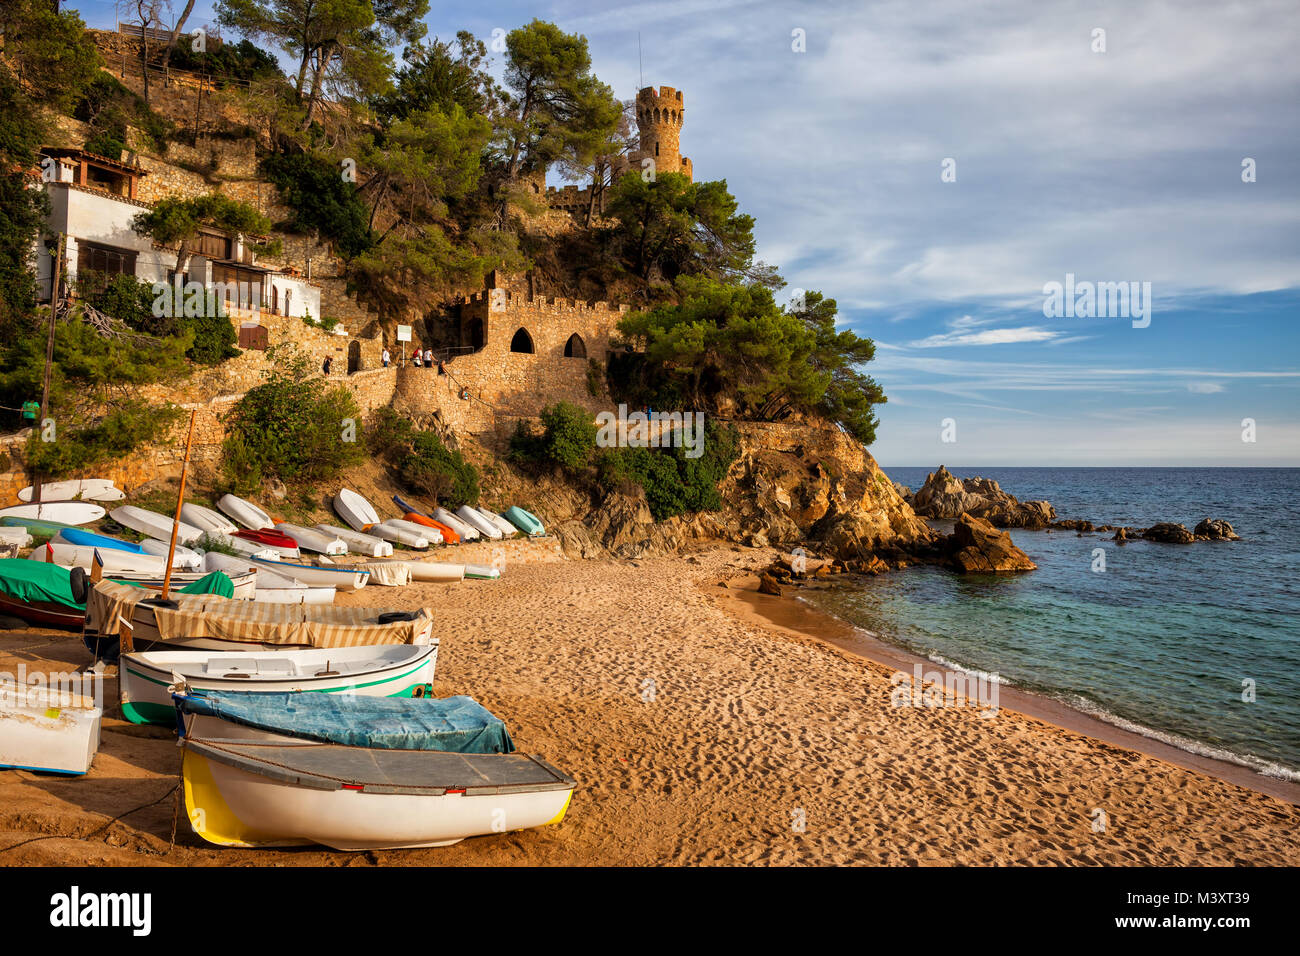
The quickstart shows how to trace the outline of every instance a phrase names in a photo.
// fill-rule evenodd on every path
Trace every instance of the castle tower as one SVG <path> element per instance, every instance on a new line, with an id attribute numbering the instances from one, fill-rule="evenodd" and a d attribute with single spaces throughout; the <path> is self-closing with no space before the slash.
<path id="1" fill-rule="evenodd" d="M 636 98 L 636 112 L 641 149 L 629 157 L 633 169 L 640 168 L 642 160 L 647 157 L 653 159 L 656 173 L 681 173 L 689 179 L 694 178 L 690 159 L 680 155 L 680 132 L 684 119 L 683 93 L 671 87 L 663 86 L 658 88 L 647 87 L 639 91 Z"/>

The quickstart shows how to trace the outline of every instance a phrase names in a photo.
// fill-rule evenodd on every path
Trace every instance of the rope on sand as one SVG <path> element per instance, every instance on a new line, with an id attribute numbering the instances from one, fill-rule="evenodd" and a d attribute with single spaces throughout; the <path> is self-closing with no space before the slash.
<path id="1" fill-rule="evenodd" d="M 61 834 L 49 835 L 31 838 L 5 847 L 0 848 L 0 854 L 37 842 L 54 839 L 67 839 L 88 841 L 104 831 L 114 823 L 129 815 L 160 803 L 175 792 L 179 791 L 180 785 L 178 780 L 168 791 L 158 798 L 147 803 L 124 812 L 108 820 L 102 825 L 84 837 L 68 836 Z M 175 832 L 175 816 L 173 816 L 173 823 L 172 846 L 174 846 Z"/>

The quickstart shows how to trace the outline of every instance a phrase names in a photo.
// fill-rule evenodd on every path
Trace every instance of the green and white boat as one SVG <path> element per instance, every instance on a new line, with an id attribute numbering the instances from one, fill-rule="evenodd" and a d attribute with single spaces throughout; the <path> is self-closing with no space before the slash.
<path id="1" fill-rule="evenodd" d="M 169 687 L 183 683 L 194 691 L 235 691 L 277 693 L 323 693 L 375 697 L 421 697 L 431 695 L 439 641 L 435 636 L 428 645 L 383 645 L 246 652 L 194 650 L 145 652 L 122 655 L 119 668 L 120 697 L 124 717 L 135 723 L 175 724 L 176 713 Z"/>

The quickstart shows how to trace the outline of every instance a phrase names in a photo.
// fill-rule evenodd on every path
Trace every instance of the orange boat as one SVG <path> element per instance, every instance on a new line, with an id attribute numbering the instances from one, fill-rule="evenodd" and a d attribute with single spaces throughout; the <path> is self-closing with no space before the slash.
<path id="1" fill-rule="evenodd" d="M 407 512 L 404 516 L 404 520 L 438 530 L 442 535 L 445 544 L 460 544 L 460 535 L 448 525 L 416 512 Z"/>

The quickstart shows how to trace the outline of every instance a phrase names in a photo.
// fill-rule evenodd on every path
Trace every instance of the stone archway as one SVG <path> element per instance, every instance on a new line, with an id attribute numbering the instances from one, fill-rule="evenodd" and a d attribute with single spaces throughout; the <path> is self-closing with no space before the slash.
<path id="1" fill-rule="evenodd" d="M 535 352 L 532 337 L 525 328 L 522 327 L 517 330 L 512 339 L 510 347 L 510 352 L 532 354 Z"/>
<path id="2" fill-rule="evenodd" d="M 349 375 L 362 370 L 361 346 L 359 341 L 353 339 L 348 346 L 347 371 Z"/>
<path id="3" fill-rule="evenodd" d="M 585 343 L 579 334 L 575 333 L 570 336 L 565 345 L 564 352 L 564 357 L 584 359 L 588 358 Z"/>

